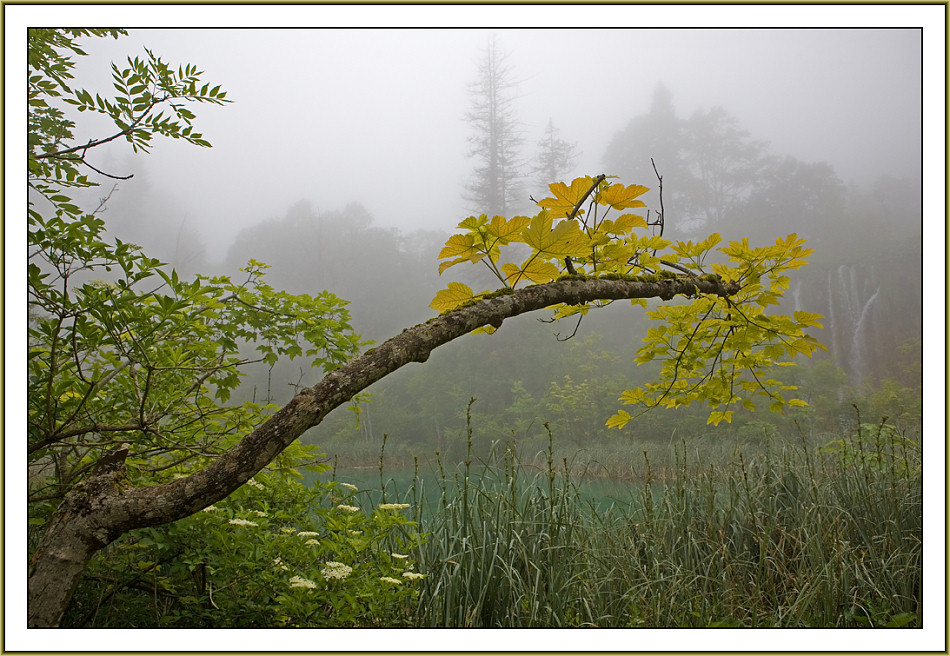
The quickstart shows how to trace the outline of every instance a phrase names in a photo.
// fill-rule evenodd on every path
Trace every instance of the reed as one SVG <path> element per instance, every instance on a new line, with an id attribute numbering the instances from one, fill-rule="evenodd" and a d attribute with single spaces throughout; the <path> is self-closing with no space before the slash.
<path id="1" fill-rule="evenodd" d="M 922 496 L 919 441 L 907 439 L 882 422 L 876 429 L 861 423 L 855 433 L 817 448 L 802 435 L 776 446 L 770 443 L 750 456 L 738 449 L 727 459 L 710 463 L 683 443 L 671 445 L 670 459 L 658 470 L 646 452 L 632 474 L 628 498 L 602 505 L 583 495 L 576 482 L 577 462 L 556 457 L 551 430 L 546 451 L 525 459 L 512 442 L 494 444 L 487 457 L 473 460 L 471 416 L 468 412 L 467 459 L 450 472 L 439 456 L 438 501 L 423 512 L 423 482 L 417 478 L 402 495 L 417 502 L 416 518 L 428 539 L 413 556 L 424 574 L 415 622 L 425 627 L 707 627 L 714 626 L 795 627 L 920 626 L 921 611 Z"/>

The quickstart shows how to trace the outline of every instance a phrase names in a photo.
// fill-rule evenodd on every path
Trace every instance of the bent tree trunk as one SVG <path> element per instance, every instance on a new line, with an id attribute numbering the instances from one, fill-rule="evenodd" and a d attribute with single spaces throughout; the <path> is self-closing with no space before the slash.
<path id="1" fill-rule="evenodd" d="M 561 303 L 577 304 L 595 301 L 658 297 L 667 300 L 678 294 L 731 296 L 739 291 L 738 284 L 707 277 L 686 276 L 649 281 L 573 278 L 529 287 L 479 301 L 471 305 L 442 315 L 408 329 L 325 376 L 319 383 L 300 392 L 288 403 L 210 465 L 188 477 L 161 485 L 141 487 L 128 486 L 123 461 L 101 469 L 67 495 L 47 528 L 31 560 L 28 587 L 28 627 L 57 627 L 81 578 L 84 567 L 95 553 L 128 531 L 175 521 L 190 515 L 229 495 L 261 470 L 306 430 L 320 423 L 328 413 L 372 384 L 410 362 L 425 362 L 432 350 L 487 324 L 499 327 L 505 319 Z"/>

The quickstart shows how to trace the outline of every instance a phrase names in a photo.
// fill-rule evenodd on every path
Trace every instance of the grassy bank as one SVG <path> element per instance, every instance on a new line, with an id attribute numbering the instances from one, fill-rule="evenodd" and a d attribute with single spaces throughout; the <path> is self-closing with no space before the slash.
<path id="1" fill-rule="evenodd" d="M 414 477 L 398 485 L 379 471 L 386 496 L 411 503 L 428 541 L 413 555 L 425 577 L 415 619 L 417 625 L 432 627 L 549 627 L 572 626 L 625 627 L 821 627 L 920 626 L 921 608 L 922 495 L 919 439 L 911 440 L 886 425 L 862 425 L 849 435 L 819 445 L 801 435 L 707 460 L 683 443 L 668 447 L 668 459 L 658 466 L 647 453 L 627 464 L 626 497 L 610 503 L 594 499 L 577 473 L 598 468 L 555 456 L 553 439 L 544 453 L 526 458 L 510 444 L 498 444 L 484 457 L 472 458 L 471 425 L 465 461 L 453 468 L 436 458 L 436 477 Z"/>

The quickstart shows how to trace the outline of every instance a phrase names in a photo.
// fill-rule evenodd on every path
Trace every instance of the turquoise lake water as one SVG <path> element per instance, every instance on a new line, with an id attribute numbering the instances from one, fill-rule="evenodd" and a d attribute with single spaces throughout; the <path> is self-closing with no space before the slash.
<path id="1" fill-rule="evenodd" d="M 422 470 L 417 474 L 412 469 L 383 472 L 382 481 L 378 469 L 363 469 L 337 470 L 335 477 L 327 473 L 310 477 L 355 485 L 359 490 L 354 499 L 366 510 L 379 503 L 408 503 L 421 506 L 423 518 L 439 508 L 444 494 L 449 502 L 461 492 L 463 472 L 445 472 L 445 478 L 436 470 Z M 584 505 L 589 504 L 600 512 L 613 505 L 626 508 L 641 505 L 643 484 L 622 481 L 595 479 L 571 481 L 568 490 Z M 480 472 L 471 471 L 469 475 L 470 495 L 477 488 L 497 492 L 509 489 L 503 473 L 491 472 L 482 481 Z M 521 472 L 518 475 L 517 488 L 519 495 L 525 494 L 533 487 L 546 496 L 551 493 L 547 476 Z M 555 481 L 555 496 L 564 489 L 564 477 L 558 476 Z M 656 500 L 663 494 L 662 486 L 652 485 L 651 490 Z M 385 486 L 385 496 L 381 493 Z"/>

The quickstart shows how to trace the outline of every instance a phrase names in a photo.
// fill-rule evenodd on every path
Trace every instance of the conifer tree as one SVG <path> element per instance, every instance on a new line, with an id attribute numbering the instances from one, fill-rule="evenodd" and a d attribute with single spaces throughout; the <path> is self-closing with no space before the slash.
<path id="1" fill-rule="evenodd" d="M 507 55 L 499 48 L 493 35 L 479 67 L 477 78 L 471 86 L 472 110 L 465 116 L 475 132 L 469 138 L 471 149 L 468 155 L 476 160 L 473 176 L 463 197 L 476 209 L 489 215 L 505 215 L 525 204 L 521 166 L 521 151 L 524 141 L 521 127 L 514 114 L 512 93 L 515 83 L 511 78 L 512 68 L 506 63 Z"/>
<path id="2" fill-rule="evenodd" d="M 546 194 L 548 186 L 552 180 L 560 180 L 569 178 L 578 156 L 577 144 L 568 142 L 560 138 L 558 128 L 553 124 L 553 119 L 549 119 L 544 135 L 538 143 L 538 155 L 532 171 L 535 185 Z"/>

